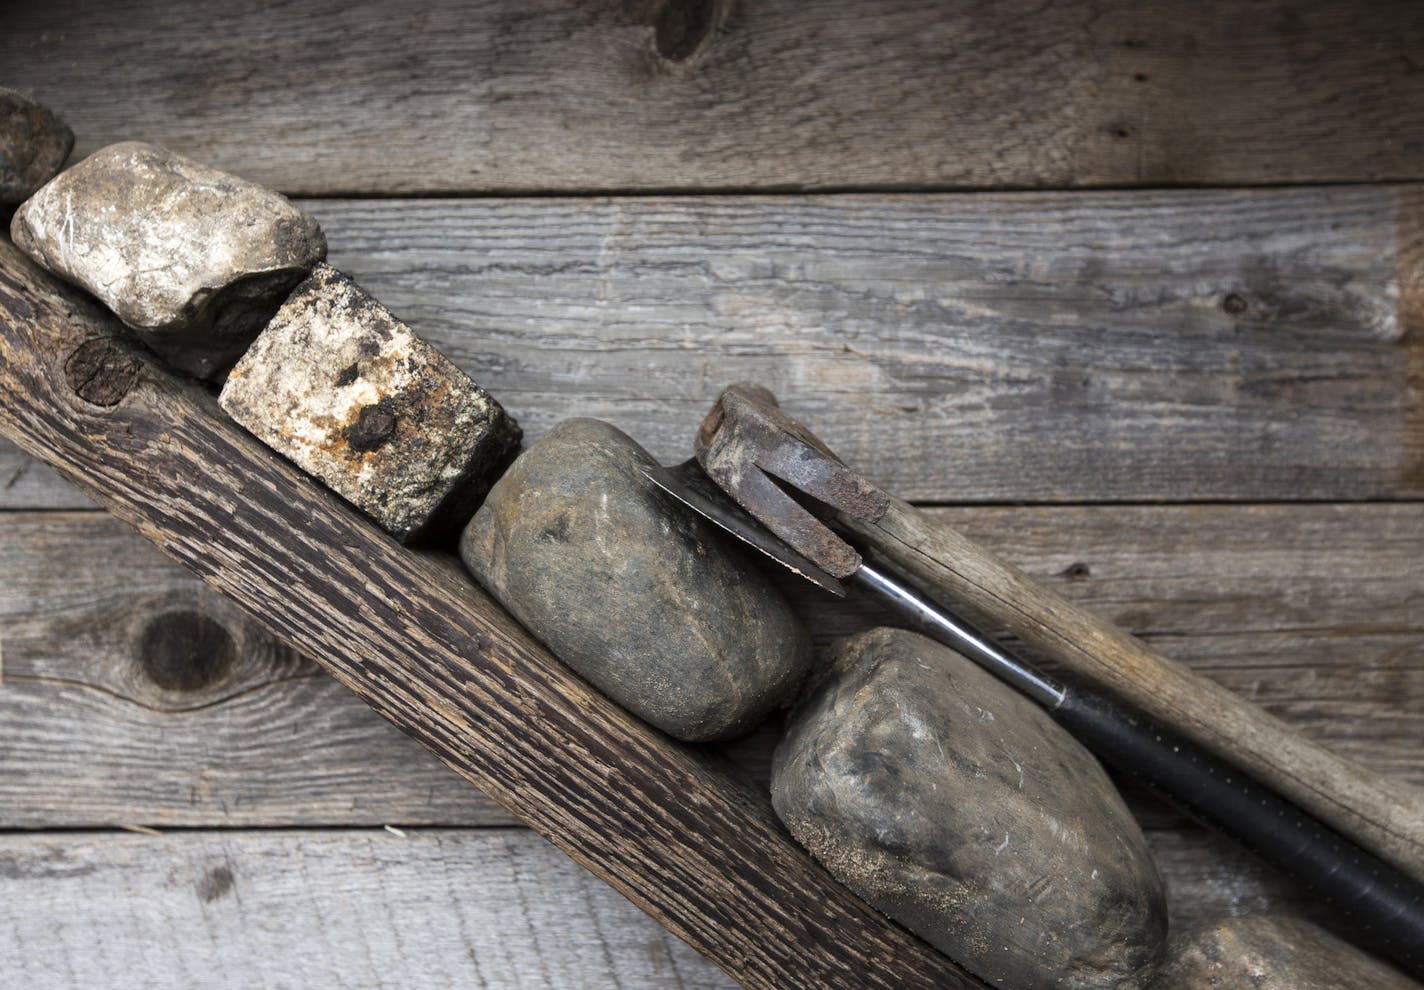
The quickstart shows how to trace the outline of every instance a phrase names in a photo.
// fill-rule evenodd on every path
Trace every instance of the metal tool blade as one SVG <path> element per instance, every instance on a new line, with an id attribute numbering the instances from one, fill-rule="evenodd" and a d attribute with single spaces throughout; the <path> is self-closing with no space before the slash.
<path id="1" fill-rule="evenodd" d="M 709 478 L 694 458 L 670 467 L 645 468 L 643 472 L 653 483 L 674 498 L 727 532 L 806 579 L 839 597 L 846 596 L 846 588 L 842 582 L 790 548 L 738 505 Z"/>

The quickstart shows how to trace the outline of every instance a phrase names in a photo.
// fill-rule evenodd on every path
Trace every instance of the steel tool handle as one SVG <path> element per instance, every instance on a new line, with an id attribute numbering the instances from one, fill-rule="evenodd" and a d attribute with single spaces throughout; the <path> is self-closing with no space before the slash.
<path id="1" fill-rule="evenodd" d="M 1232 837 L 1336 906 L 1362 941 L 1399 964 L 1413 976 L 1424 979 L 1424 887 L 1231 766 L 1212 757 L 1187 740 L 1104 697 L 1070 686 L 1051 715 L 1106 763 L 1141 780 L 1192 817 Z"/>

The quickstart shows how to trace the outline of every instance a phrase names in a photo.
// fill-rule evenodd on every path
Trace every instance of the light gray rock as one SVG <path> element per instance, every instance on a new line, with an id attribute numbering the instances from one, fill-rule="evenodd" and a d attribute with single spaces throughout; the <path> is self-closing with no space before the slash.
<path id="1" fill-rule="evenodd" d="M 14 205 L 24 201 L 60 171 L 72 148 L 75 137 L 70 128 L 47 108 L 15 91 L 0 87 L 0 207 Z"/>
<path id="2" fill-rule="evenodd" d="M 1304 919 L 1280 915 L 1259 914 L 1226 919 L 1173 939 L 1169 957 L 1151 990 L 1417 990 L 1420 984 Z"/>
<path id="3" fill-rule="evenodd" d="M 228 376 L 219 403 L 239 424 L 334 490 L 402 541 L 432 539 L 459 531 L 518 450 L 522 431 L 494 398 L 347 277 L 323 263 L 294 292 Z"/>
<path id="4" fill-rule="evenodd" d="M 562 421 L 520 457 L 493 489 L 461 538 L 460 555 L 476 578 L 563 661 L 627 710 L 677 738 L 693 741 L 727 738 L 746 732 L 796 688 L 805 674 L 809 651 L 804 630 L 780 592 L 728 539 L 656 488 L 640 471 L 656 463 L 638 444 L 612 426 L 589 418 Z"/>
<path id="5" fill-rule="evenodd" d="M 91 155 L 49 183 L 20 207 L 11 224 L 12 240 L 43 267 L 93 293 L 171 365 L 200 377 L 214 377 L 229 367 L 272 316 L 285 297 L 326 254 L 325 237 L 315 221 L 275 192 L 148 144 L 131 142 L 111 145 Z"/>
<path id="6" fill-rule="evenodd" d="M 1167 921 L 1163 888 L 1141 831 L 1094 757 L 1036 706 L 945 646 L 901 629 L 877 629 L 836 644 L 826 673 L 794 712 L 773 761 L 772 804 L 794 837 L 851 890 L 991 984 L 1010 990 L 1080 990 L 1142 987 L 1151 977 L 1165 945 Z"/>

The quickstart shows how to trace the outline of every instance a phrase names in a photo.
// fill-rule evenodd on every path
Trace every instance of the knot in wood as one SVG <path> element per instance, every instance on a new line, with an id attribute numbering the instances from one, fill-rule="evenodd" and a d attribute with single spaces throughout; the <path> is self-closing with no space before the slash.
<path id="1" fill-rule="evenodd" d="M 684 62 L 701 50 L 715 32 L 724 13 L 722 0 L 666 0 L 654 22 L 654 44 L 659 57 L 670 62 Z"/>
<path id="2" fill-rule="evenodd" d="M 160 613 L 147 623 L 140 634 L 137 646 L 138 661 L 147 677 L 160 688 L 173 691 L 195 691 L 218 681 L 231 668 L 236 657 L 236 645 L 232 636 L 220 622 L 199 611 L 185 609 Z"/>
<path id="3" fill-rule="evenodd" d="M 77 396 L 89 404 L 104 407 L 116 406 L 127 394 L 136 380 L 140 365 L 139 360 L 113 339 L 104 337 L 87 339 L 71 353 L 65 364 L 66 381 Z"/>

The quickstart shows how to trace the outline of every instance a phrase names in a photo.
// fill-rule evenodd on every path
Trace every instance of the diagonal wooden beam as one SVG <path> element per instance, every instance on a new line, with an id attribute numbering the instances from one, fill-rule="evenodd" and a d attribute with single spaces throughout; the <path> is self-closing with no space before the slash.
<path id="1" fill-rule="evenodd" d="M 781 829 L 766 798 L 711 755 L 671 741 L 636 721 L 570 673 L 469 580 L 450 557 L 404 549 L 221 415 L 212 393 L 167 371 L 126 337 L 112 316 L 39 271 L 8 244 L 0 241 L 0 433 L 53 467 L 231 600 L 279 638 L 323 665 L 367 703 L 748 988 L 833 987 L 902 990 L 980 987 L 945 958 L 881 917 L 833 881 Z"/>

